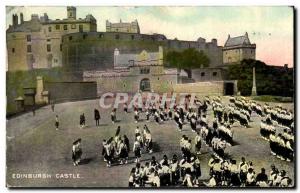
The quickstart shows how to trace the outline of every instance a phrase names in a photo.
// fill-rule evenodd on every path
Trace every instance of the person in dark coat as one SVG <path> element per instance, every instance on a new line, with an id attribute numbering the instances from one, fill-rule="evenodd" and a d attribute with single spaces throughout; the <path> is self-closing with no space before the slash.
<path id="1" fill-rule="evenodd" d="M 101 117 L 100 116 L 99 110 L 95 109 L 94 112 L 94 117 L 96 122 L 96 126 L 99 126 L 99 121 Z"/>
<path id="2" fill-rule="evenodd" d="M 123 139 L 124 143 L 127 148 L 128 153 L 130 150 L 130 143 L 128 138 L 125 134 L 123 137 Z"/>

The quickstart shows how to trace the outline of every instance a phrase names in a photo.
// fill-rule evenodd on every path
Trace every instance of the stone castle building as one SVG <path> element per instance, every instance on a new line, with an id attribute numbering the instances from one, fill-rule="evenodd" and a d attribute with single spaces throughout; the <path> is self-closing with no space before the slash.
<path id="1" fill-rule="evenodd" d="M 139 25 L 137 20 L 134 20 L 134 21 L 130 23 L 122 22 L 122 20 L 121 19 L 119 23 L 112 23 L 107 20 L 106 21 L 106 32 L 116 32 L 131 33 L 135 33 L 139 34 L 140 32 L 140 30 Z"/>
<path id="2" fill-rule="evenodd" d="M 114 68 L 114 58 L 112 54 L 117 47 L 121 53 L 139 54 L 144 50 L 151 52 L 155 52 L 158 46 L 162 46 L 165 51 L 174 50 L 180 51 L 190 48 L 194 48 L 199 51 L 203 51 L 210 59 L 210 63 L 209 67 L 211 72 L 204 68 L 200 71 L 193 73 L 201 75 L 197 80 L 202 80 L 219 79 L 223 76 L 220 68 L 232 63 L 236 63 L 244 59 L 252 58 L 255 59 L 255 44 L 251 44 L 247 34 L 243 36 L 231 38 L 229 37 L 224 46 L 219 46 L 216 39 L 208 41 L 201 37 L 194 41 L 189 41 L 174 39 L 168 39 L 162 34 L 141 34 L 137 20 L 130 23 L 125 23 L 121 21 L 118 23 L 112 23 L 106 20 L 106 32 L 97 32 L 97 28 L 96 19 L 90 14 L 83 19 L 76 17 L 76 7 L 67 7 L 67 18 L 53 20 L 49 19 L 46 13 L 40 17 L 34 13 L 31 17 L 31 21 L 23 21 L 23 14 L 20 14 L 20 24 L 17 15 L 13 14 L 13 23 L 7 30 L 7 45 L 8 71 L 27 70 L 41 68 L 64 67 L 67 71 L 80 72 L 93 70 L 100 71 Z"/>
<path id="3" fill-rule="evenodd" d="M 230 37 L 230 35 L 228 35 L 228 38 L 222 50 L 223 50 L 223 62 L 224 64 L 237 63 L 241 62 L 244 59 L 255 59 L 256 57 L 256 44 L 251 44 L 250 40 L 249 39 L 248 34 L 246 31 L 245 35 L 236 37 Z"/>
<path id="4" fill-rule="evenodd" d="M 212 39 L 210 43 L 201 37 L 196 41 L 186 41 L 174 39 L 167 39 L 163 34 L 154 34 L 150 35 L 146 34 L 111 32 L 82 32 L 84 33 L 76 32 L 78 33 L 67 34 L 63 36 L 62 47 L 64 67 L 71 71 L 78 70 L 101 70 L 112 69 L 114 60 L 112 54 L 117 47 L 122 53 L 132 53 L 136 54 L 141 52 L 144 49 L 152 52 L 156 50 L 158 46 L 162 46 L 165 51 L 170 50 L 175 50 L 179 51 L 190 48 L 194 48 L 205 53 L 210 58 L 210 67 L 215 67 L 223 64 L 222 61 L 222 46 L 218 46 L 216 39 Z"/>
<path id="5" fill-rule="evenodd" d="M 63 65 L 62 60 L 62 36 L 66 34 L 78 32 L 95 32 L 97 29 L 96 19 L 92 15 L 88 15 L 84 18 L 76 18 L 76 7 L 67 7 L 67 19 L 61 19 L 51 20 L 46 13 L 40 17 L 35 14 L 31 14 L 31 20 L 27 21 L 24 21 L 22 12 L 20 15 L 20 23 L 16 14 L 13 15 L 13 24 L 8 27 L 6 33 L 8 64 L 8 71 L 25 70 L 29 70 L 37 68 L 49 68 L 61 66 Z"/>
<path id="6" fill-rule="evenodd" d="M 132 92 L 143 91 L 165 92 L 169 92 L 173 91 L 173 87 L 177 82 L 177 69 L 165 69 L 163 65 L 163 49 L 160 45 L 158 52 L 149 52 L 145 50 L 137 54 L 122 54 L 117 47 L 114 52 L 111 53 L 114 59 L 114 68 L 109 70 L 101 71 L 83 71 L 83 80 L 89 82 L 93 81 L 97 82 L 97 92 L 99 96 L 101 93 L 110 92 Z"/>

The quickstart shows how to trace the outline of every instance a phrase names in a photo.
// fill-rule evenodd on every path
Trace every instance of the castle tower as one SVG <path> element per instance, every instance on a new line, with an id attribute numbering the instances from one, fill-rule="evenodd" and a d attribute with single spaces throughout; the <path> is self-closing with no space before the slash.
<path id="1" fill-rule="evenodd" d="M 67 18 L 70 19 L 76 20 L 76 7 L 70 6 L 68 6 L 67 9 L 67 16 L 68 14 Z"/>

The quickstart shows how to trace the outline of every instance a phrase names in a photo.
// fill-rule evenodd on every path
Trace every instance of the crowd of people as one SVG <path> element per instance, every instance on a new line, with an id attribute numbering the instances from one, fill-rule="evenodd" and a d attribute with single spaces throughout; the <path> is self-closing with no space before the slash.
<path id="1" fill-rule="evenodd" d="M 256 102 L 248 100 L 243 97 L 236 98 L 232 97 L 229 104 L 222 103 L 220 97 L 216 97 L 212 99 L 206 97 L 202 102 L 196 98 L 195 103 L 196 107 L 192 108 L 188 106 L 189 100 L 187 96 L 185 105 L 181 106 L 168 107 L 166 103 L 162 105 L 158 102 L 157 104 L 153 103 L 146 108 L 139 108 L 135 106 L 133 109 L 133 119 L 135 123 L 141 122 L 141 114 L 144 113 L 147 122 L 152 121 L 161 124 L 172 119 L 177 124 L 178 131 L 182 132 L 184 127 L 189 127 L 194 134 L 193 138 L 183 134 L 180 140 L 181 156 L 173 155 L 170 160 L 166 154 L 159 162 L 153 155 L 151 161 L 140 162 L 142 154 L 147 153 L 151 154 L 153 151 L 153 143 L 151 133 L 147 125 L 143 125 L 143 130 L 136 126 L 132 152 L 134 156 L 135 167 L 131 169 L 129 180 L 129 187 L 146 187 L 179 186 L 196 187 L 203 185 L 210 187 L 223 186 L 246 187 L 288 187 L 293 183 L 284 170 L 279 171 L 273 165 L 269 176 L 265 173 L 265 168 L 260 168 L 260 173 L 256 175 L 256 171 L 251 161 L 246 162 L 243 156 L 240 163 L 226 155 L 225 150 L 228 147 L 234 145 L 234 133 L 232 129 L 235 122 L 241 126 L 248 127 L 253 112 L 261 118 L 260 133 L 263 139 L 269 141 L 272 154 L 282 160 L 292 161 L 294 155 L 293 114 L 280 106 L 271 107 L 266 104 L 264 108 Z M 115 136 L 108 139 L 104 139 L 102 145 L 102 156 L 108 168 L 113 165 L 128 164 L 129 154 L 131 149 L 127 135 L 120 136 L 121 128 L 118 126 Z M 200 184 L 201 170 L 199 157 L 203 143 L 211 148 L 211 158 L 208 164 L 210 171 L 210 179 L 206 182 Z M 72 152 L 72 158 L 74 166 L 80 165 L 82 150 L 80 146 L 81 140 L 80 138 L 73 143 Z M 111 113 L 111 119 L 113 124 L 117 120 L 116 115 L 117 109 L 114 108 Z M 95 116 L 96 126 L 99 126 L 100 112 L 95 108 Z M 213 120 L 209 121 L 207 118 L 207 113 L 208 109 L 213 111 Z M 83 113 L 80 117 L 80 125 L 82 129 L 85 125 L 85 117 Z M 125 113 L 130 113 L 126 103 L 123 108 Z M 276 126 L 285 127 L 282 131 L 277 129 Z M 58 118 L 57 116 L 55 125 L 58 130 Z"/>
<path id="2" fill-rule="evenodd" d="M 155 156 L 152 156 L 151 162 L 145 162 L 145 166 L 138 162 L 135 167 L 131 169 L 129 177 L 129 187 L 150 187 L 173 186 L 178 186 L 197 187 L 199 184 L 199 179 L 201 176 L 201 169 L 200 160 L 196 157 L 191 156 L 189 157 L 185 156 L 180 160 L 175 153 L 170 160 L 165 154 L 161 160 L 156 160 Z"/>
<path id="3" fill-rule="evenodd" d="M 261 135 L 263 139 L 269 141 L 271 154 L 284 161 L 288 161 L 289 162 L 293 160 L 294 154 L 294 145 L 293 122 L 293 114 L 280 106 L 271 107 L 267 104 L 265 104 L 264 109 L 265 116 L 265 120 L 261 120 L 260 131 Z"/>
<path id="4" fill-rule="evenodd" d="M 125 134 L 121 138 L 120 131 L 120 126 L 118 126 L 115 136 L 110 138 L 106 141 L 104 138 L 102 146 L 103 147 L 102 151 L 102 155 L 104 159 L 104 160 L 107 164 L 107 167 L 111 167 L 112 163 L 127 164 L 130 150 L 130 143 L 128 138 Z M 153 151 L 153 145 L 151 133 L 147 125 L 144 125 L 143 132 L 142 130 L 141 132 L 139 127 L 136 128 L 135 133 L 135 140 L 133 144 L 132 152 L 134 153 L 136 163 L 140 162 L 140 160 L 142 153 L 150 153 L 150 155 Z"/>
<path id="5" fill-rule="evenodd" d="M 287 187 L 291 186 L 292 182 L 291 178 L 288 177 L 285 170 L 280 171 L 273 165 L 271 165 L 271 170 L 269 176 L 266 173 L 265 167 L 260 169 L 260 173 L 256 174 L 254 164 L 250 161 L 247 162 L 243 156 L 238 164 L 235 159 L 220 159 L 212 155 L 211 159 L 209 160 L 208 165 L 210 169 L 210 179 L 203 184 L 209 187 L 223 186 L 238 187 Z"/>

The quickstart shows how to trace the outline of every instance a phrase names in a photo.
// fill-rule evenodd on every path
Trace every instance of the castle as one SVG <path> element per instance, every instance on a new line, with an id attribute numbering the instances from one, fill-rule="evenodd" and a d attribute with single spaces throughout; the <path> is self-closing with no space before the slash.
<path id="1" fill-rule="evenodd" d="M 76 7 L 67 7 L 67 18 L 63 19 L 50 20 L 46 13 L 40 17 L 35 14 L 31 14 L 31 20 L 27 21 L 23 21 L 23 13 L 20 14 L 20 24 L 18 21 L 18 15 L 14 14 L 13 17 L 13 22 L 6 31 L 8 71 L 27 70 L 42 68 L 60 67 L 63 65 L 62 60 L 62 39 L 63 35 L 78 32 L 96 32 L 97 28 L 96 20 L 91 14 L 85 16 L 87 17 L 77 19 L 76 14 Z"/>
<path id="2" fill-rule="evenodd" d="M 167 39 L 163 34 L 141 34 L 137 19 L 130 23 L 125 23 L 121 21 L 118 23 L 112 23 L 106 20 L 106 32 L 97 32 L 97 23 L 95 18 L 89 14 L 84 19 L 76 17 L 76 7 L 67 7 L 67 18 L 53 20 L 49 19 L 46 13 L 40 17 L 34 13 L 29 21 L 24 21 L 22 12 L 20 15 L 20 24 L 18 21 L 18 16 L 13 14 L 13 24 L 6 30 L 8 66 L 8 71 L 27 70 L 42 68 L 63 67 L 67 70 L 74 71 L 99 70 L 113 69 L 114 58 L 113 54 L 116 47 L 123 53 L 128 53 L 137 54 L 144 50 L 151 52 L 157 50 L 157 46 L 162 46 L 165 51 L 172 50 L 183 50 L 189 48 L 194 48 L 205 53 L 210 58 L 210 68 L 216 68 L 223 67 L 229 64 L 238 62 L 245 58 L 250 58 L 255 59 L 255 44 L 251 44 L 247 34 L 244 36 L 228 39 L 224 46 L 219 46 L 216 39 L 213 39 L 209 42 L 200 37 L 195 41 L 187 41 L 175 39 Z"/>

